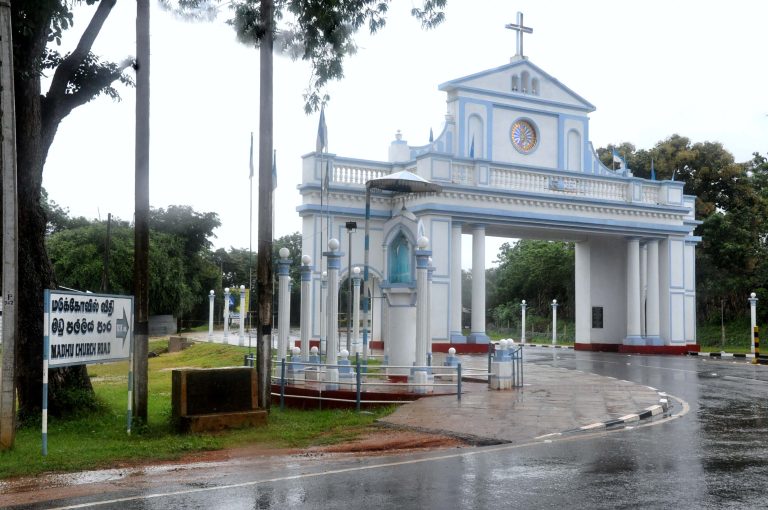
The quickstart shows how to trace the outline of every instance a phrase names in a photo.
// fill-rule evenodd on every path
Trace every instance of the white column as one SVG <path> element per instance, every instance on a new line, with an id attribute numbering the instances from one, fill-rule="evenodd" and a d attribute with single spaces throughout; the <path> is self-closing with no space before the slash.
<path id="1" fill-rule="evenodd" d="M 312 299 L 311 290 L 312 260 L 310 256 L 306 254 L 302 256 L 301 277 L 301 299 L 300 318 L 301 352 L 302 362 L 309 362 L 310 327 L 312 307 Z"/>
<path id="2" fill-rule="evenodd" d="M 575 272 L 575 344 L 588 344 L 592 343 L 592 309 L 593 305 L 598 305 L 605 306 L 605 302 L 592 303 L 591 290 L 591 240 L 586 240 L 575 243 L 575 262 L 574 266 Z"/>
<path id="3" fill-rule="evenodd" d="M 209 324 L 208 341 L 211 342 L 213 338 L 214 309 L 214 302 L 215 294 L 214 290 L 210 290 L 209 297 Z"/>
<path id="4" fill-rule="evenodd" d="M 750 304 L 751 327 L 750 331 L 751 353 L 754 354 L 755 350 L 754 339 L 754 330 L 756 326 L 756 308 L 758 300 L 756 297 L 756 293 L 752 292 L 748 300 Z"/>
<path id="5" fill-rule="evenodd" d="M 224 324 L 223 343 L 228 345 L 229 325 L 229 320 L 230 288 L 228 287 L 224 289 L 224 303 L 223 316 Z"/>
<path id="6" fill-rule="evenodd" d="M 239 346 L 244 346 L 244 328 L 246 315 L 245 304 L 245 286 L 241 284 L 240 289 L 240 307 L 239 334 Z"/>
<path id="7" fill-rule="evenodd" d="M 433 338 L 431 325 L 432 311 L 432 302 L 433 276 L 434 270 L 432 257 L 428 257 L 427 288 L 427 340 L 427 351 L 431 358 L 433 352 L 432 345 Z"/>
<path id="8" fill-rule="evenodd" d="M 521 335 L 520 339 L 522 344 L 525 344 L 526 340 L 525 332 L 526 324 L 526 309 L 527 307 L 526 300 L 522 300 L 521 305 Z"/>
<path id="9" fill-rule="evenodd" d="M 558 305 L 556 299 L 553 299 L 551 306 L 552 306 L 552 345 L 556 345 L 557 325 L 557 309 Z"/>
<path id="10" fill-rule="evenodd" d="M 319 349 L 321 357 L 327 350 L 326 333 L 327 311 L 327 273 L 325 270 L 321 275 L 320 305 L 320 347 Z"/>
<path id="11" fill-rule="evenodd" d="M 279 251 L 280 260 L 278 260 L 278 291 L 279 295 L 278 326 L 278 341 L 277 358 L 278 362 L 287 357 L 290 327 L 290 277 L 289 273 L 290 263 L 289 257 L 290 253 L 286 247 L 282 247 Z"/>
<path id="12" fill-rule="evenodd" d="M 429 313 L 428 304 L 428 291 L 427 287 L 428 271 L 428 260 L 431 252 L 427 250 L 430 241 L 425 236 L 421 236 L 417 241 L 417 249 L 415 253 L 416 259 L 416 290 L 417 294 L 416 311 L 416 331 L 415 354 L 415 366 L 426 366 L 427 362 L 426 356 L 427 350 L 427 314 Z"/>
<path id="13" fill-rule="evenodd" d="M 338 301 L 339 273 L 341 265 L 341 257 L 343 254 L 338 251 L 339 247 L 339 241 L 333 238 L 328 241 L 329 251 L 325 253 L 328 261 L 328 295 L 327 299 L 328 309 L 327 346 L 326 363 L 330 365 L 336 365 L 338 360 L 339 345 L 338 344 Z"/>
<path id="14" fill-rule="evenodd" d="M 466 340 L 462 333 L 462 278 L 461 255 L 462 233 L 462 223 L 453 221 L 452 227 L 450 277 L 451 306 L 450 315 L 450 341 L 453 343 L 465 343 Z"/>
<path id="15" fill-rule="evenodd" d="M 359 267 L 354 267 L 353 272 L 353 338 L 355 346 L 355 352 L 360 352 L 359 336 L 360 314 L 360 305 L 361 271 Z"/>
<path id="16" fill-rule="evenodd" d="M 627 294 L 627 336 L 624 343 L 628 345 L 645 345 L 641 336 L 640 317 L 640 248 L 638 239 L 628 239 L 627 244 L 626 284 Z"/>
<path id="17" fill-rule="evenodd" d="M 472 233 L 473 237 L 472 280 L 472 316 L 471 331 L 469 343 L 488 343 L 488 338 L 485 331 L 485 314 L 486 310 L 485 281 L 485 225 L 474 225 Z"/>
<path id="18" fill-rule="evenodd" d="M 646 305 L 648 297 L 647 293 L 648 291 L 648 244 L 646 243 L 640 245 L 640 287 L 641 291 L 640 300 L 640 314 L 641 336 L 648 337 L 647 328 Z"/>
<path id="19" fill-rule="evenodd" d="M 646 304 L 646 331 L 647 343 L 651 345 L 662 345 L 662 341 L 660 337 L 660 293 L 659 270 L 659 240 L 650 240 L 647 244 L 647 281 Z"/>

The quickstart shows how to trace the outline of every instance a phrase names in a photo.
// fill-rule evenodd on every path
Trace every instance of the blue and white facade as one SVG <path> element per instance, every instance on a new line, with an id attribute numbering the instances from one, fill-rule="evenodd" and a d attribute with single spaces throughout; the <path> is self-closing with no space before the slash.
<path id="1" fill-rule="evenodd" d="M 447 111 L 443 131 L 426 146 L 411 146 L 398 134 L 390 146 L 388 162 L 369 161 L 313 152 L 303 157 L 302 204 L 297 208 L 303 220 L 304 252 L 318 261 L 329 237 L 347 241 L 346 221 L 356 221 L 361 230 L 365 213 L 365 181 L 405 169 L 442 186 L 441 194 L 387 196 L 375 193 L 371 200 L 370 267 L 372 294 L 372 341 L 383 341 L 385 350 L 394 338 L 412 334 L 406 322 L 415 320 L 415 297 L 407 291 L 416 287 L 416 241 L 422 234 L 429 239 L 433 271 L 430 318 L 432 343 L 480 344 L 489 342 L 485 329 L 485 236 L 573 241 L 576 247 L 576 348 L 644 352 L 685 351 L 695 344 L 695 244 L 694 197 L 684 195 L 682 182 L 654 181 L 634 177 L 628 168 L 608 169 L 598 159 L 589 138 L 589 115 L 596 107 L 519 54 L 506 65 L 442 83 L 438 88 L 447 94 Z M 461 234 L 472 235 L 472 303 L 461 303 Z M 352 236 L 351 267 L 364 265 L 363 232 Z M 470 335 L 462 335 L 462 306 L 472 310 Z M 313 309 L 312 335 L 320 338 L 320 307 Z M 320 271 L 313 278 L 314 303 L 319 303 Z M 321 197 L 322 181 L 326 166 L 329 170 L 328 194 Z M 347 278 L 348 253 L 341 260 L 341 279 Z"/>

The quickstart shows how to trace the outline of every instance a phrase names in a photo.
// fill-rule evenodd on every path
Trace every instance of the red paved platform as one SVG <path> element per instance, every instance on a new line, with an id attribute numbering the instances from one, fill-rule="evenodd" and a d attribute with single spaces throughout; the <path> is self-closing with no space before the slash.
<path id="1" fill-rule="evenodd" d="M 691 351 L 699 352 L 700 346 L 696 344 L 689 344 L 681 346 L 672 346 L 668 345 L 656 346 L 645 346 L 617 344 L 597 343 L 585 344 L 587 343 L 575 343 L 574 350 L 601 352 L 614 352 L 625 353 L 648 354 L 663 354 L 684 355 Z"/>

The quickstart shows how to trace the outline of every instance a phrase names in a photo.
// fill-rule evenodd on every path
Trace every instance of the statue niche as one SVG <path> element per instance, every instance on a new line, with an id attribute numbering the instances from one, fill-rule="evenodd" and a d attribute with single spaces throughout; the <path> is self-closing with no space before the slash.
<path id="1" fill-rule="evenodd" d="M 413 280 L 411 272 L 411 268 L 412 248 L 407 238 L 401 230 L 389 246 L 388 255 L 389 284 L 411 284 Z"/>

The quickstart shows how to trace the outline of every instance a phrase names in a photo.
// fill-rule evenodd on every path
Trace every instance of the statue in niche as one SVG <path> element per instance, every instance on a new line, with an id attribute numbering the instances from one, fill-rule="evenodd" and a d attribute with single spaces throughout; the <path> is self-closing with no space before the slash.
<path id="1" fill-rule="evenodd" d="M 411 283 L 411 273 L 410 269 L 411 249 L 408 240 L 404 234 L 400 232 L 391 244 L 389 248 L 389 283 Z"/>

